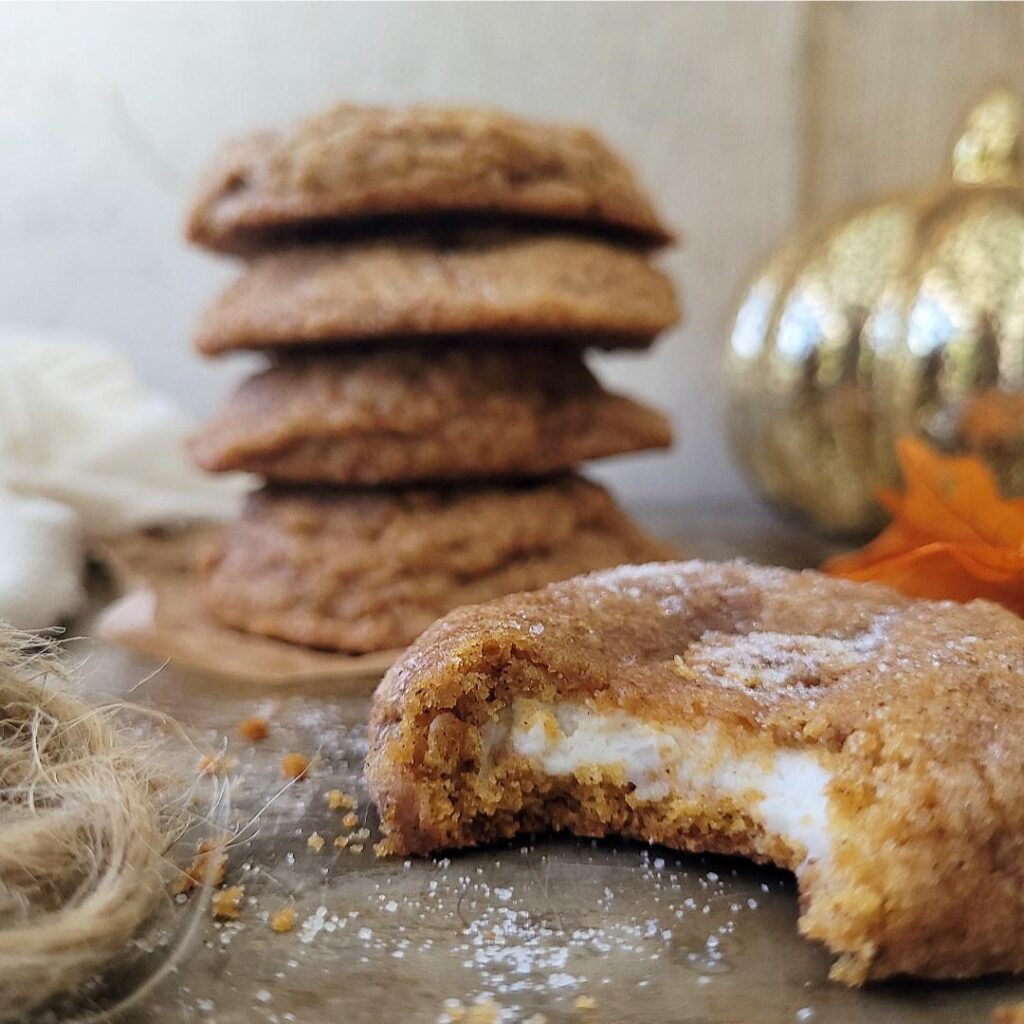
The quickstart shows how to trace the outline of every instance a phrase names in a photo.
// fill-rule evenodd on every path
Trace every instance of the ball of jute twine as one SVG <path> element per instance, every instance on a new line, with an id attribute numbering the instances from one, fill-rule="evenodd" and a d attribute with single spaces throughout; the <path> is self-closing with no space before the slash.
<path id="1" fill-rule="evenodd" d="M 108 965 L 127 957 L 130 943 L 151 920 L 160 903 L 167 902 L 165 853 L 184 828 L 183 800 L 121 724 L 124 706 L 92 707 L 70 693 L 53 653 L 0 624 L 0 994 L 0 1021 L 23 1020 L 34 1008 L 75 991 Z M 183 933 L 164 962 L 166 970 L 179 958 L 191 936 Z M 131 993 L 116 1006 L 92 1017 L 105 1016 L 132 1000 Z M 152 972 L 137 988 L 151 988 L 157 979 Z"/>

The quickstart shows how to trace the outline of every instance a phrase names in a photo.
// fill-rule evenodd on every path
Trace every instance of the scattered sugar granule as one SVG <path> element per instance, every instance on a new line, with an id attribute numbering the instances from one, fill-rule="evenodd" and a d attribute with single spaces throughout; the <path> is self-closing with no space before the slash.
<path id="1" fill-rule="evenodd" d="M 272 995 L 270 991 L 266 989 L 260 989 L 255 994 L 256 999 L 260 1002 L 265 1004 L 272 1002 Z"/>
<path id="2" fill-rule="evenodd" d="M 265 739 L 269 736 L 270 730 L 269 722 L 265 718 L 259 717 L 251 717 L 241 722 L 238 727 L 238 733 L 241 738 L 247 742 L 254 743 Z"/>
<path id="3" fill-rule="evenodd" d="M 341 822 L 344 827 L 353 828 L 360 822 L 357 814 L 351 811 L 342 818 Z"/>
<path id="4" fill-rule="evenodd" d="M 307 847 L 314 852 L 319 853 L 323 848 L 325 844 L 325 839 L 317 832 L 315 831 L 307 837 Z"/>
<path id="5" fill-rule="evenodd" d="M 345 835 L 338 835 L 334 841 L 334 846 L 339 849 L 343 849 L 347 847 L 350 841 L 349 836 Z"/>
<path id="6" fill-rule="evenodd" d="M 282 757 L 280 765 L 282 777 L 289 779 L 301 780 L 307 777 L 310 767 L 310 761 L 306 756 L 296 752 L 289 752 Z"/>
<path id="7" fill-rule="evenodd" d="M 284 933 L 292 931 L 296 922 L 296 912 L 293 906 L 289 905 L 278 909 L 272 916 L 270 922 L 271 929 L 275 932 Z"/>
<path id="8" fill-rule="evenodd" d="M 329 809 L 336 810 L 351 810 L 356 806 L 356 802 L 355 798 L 339 789 L 331 789 L 326 794 L 326 799 Z"/>
<path id="9" fill-rule="evenodd" d="M 245 893 L 245 888 L 241 885 L 234 885 L 218 891 L 214 894 L 211 905 L 213 916 L 219 919 L 236 919 L 240 917 L 242 901 Z"/>
<path id="10" fill-rule="evenodd" d="M 556 972 L 549 975 L 547 981 L 548 987 L 555 989 L 560 989 L 574 986 L 578 984 L 576 977 L 570 974 L 562 972 Z"/>
<path id="11" fill-rule="evenodd" d="M 581 1011 L 589 1011 L 596 1008 L 596 1002 L 594 998 L 588 995 L 580 994 L 574 1001 L 574 1008 Z"/>
<path id="12" fill-rule="evenodd" d="M 348 849 L 351 853 L 356 854 L 363 852 L 364 847 L 362 843 L 358 843 L 350 845 Z"/>
<path id="13" fill-rule="evenodd" d="M 218 886 L 224 881 L 228 859 L 223 840 L 206 839 L 198 844 L 196 856 L 172 889 L 173 895 L 182 895 L 191 892 L 196 886 L 205 883 L 208 872 L 211 885 Z"/>

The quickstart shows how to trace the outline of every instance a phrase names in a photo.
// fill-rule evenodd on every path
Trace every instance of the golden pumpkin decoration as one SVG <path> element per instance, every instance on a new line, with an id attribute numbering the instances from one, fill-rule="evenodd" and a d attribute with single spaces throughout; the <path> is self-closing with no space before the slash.
<path id="1" fill-rule="evenodd" d="M 991 464 L 1007 494 L 1024 494 L 1024 184 L 1018 159 L 1022 107 L 1010 93 L 994 92 L 973 111 L 954 152 L 952 180 L 933 189 L 885 198 L 825 228 L 806 231 L 785 245 L 754 280 L 735 317 L 726 358 L 729 432 L 738 459 L 768 500 L 833 534 L 861 534 L 881 524 L 882 514 L 873 497 L 877 489 L 899 482 L 894 443 L 902 433 L 916 434 L 949 451 L 980 453 Z"/>

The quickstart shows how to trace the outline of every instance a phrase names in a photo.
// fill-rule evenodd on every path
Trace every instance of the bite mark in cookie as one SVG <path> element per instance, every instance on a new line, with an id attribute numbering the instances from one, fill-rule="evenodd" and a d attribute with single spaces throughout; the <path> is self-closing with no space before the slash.
<path id="1" fill-rule="evenodd" d="M 883 588 L 747 564 L 693 562 L 618 568 L 473 608 L 460 608 L 427 631 L 389 672 L 375 696 L 367 774 L 386 831 L 381 852 L 418 853 L 490 842 L 529 832 L 564 829 L 585 836 L 621 835 L 687 850 L 743 855 L 795 871 L 801 892 L 800 930 L 838 954 L 832 977 L 850 984 L 902 974 L 939 978 L 1024 970 L 1024 734 L 1024 623 L 996 605 L 914 602 Z"/>

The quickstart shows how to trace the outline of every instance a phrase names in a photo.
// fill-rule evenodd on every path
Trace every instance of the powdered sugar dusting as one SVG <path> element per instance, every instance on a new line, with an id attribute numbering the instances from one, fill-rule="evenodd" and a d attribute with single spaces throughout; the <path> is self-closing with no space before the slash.
<path id="1" fill-rule="evenodd" d="M 765 631 L 740 634 L 707 632 L 683 654 L 676 658 L 676 668 L 684 673 L 688 670 L 705 680 L 724 686 L 752 690 L 778 690 L 796 687 L 814 687 L 835 679 L 864 664 L 877 653 L 881 638 L 876 632 L 868 632 L 851 639 L 804 635 L 795 635 Z"/>

